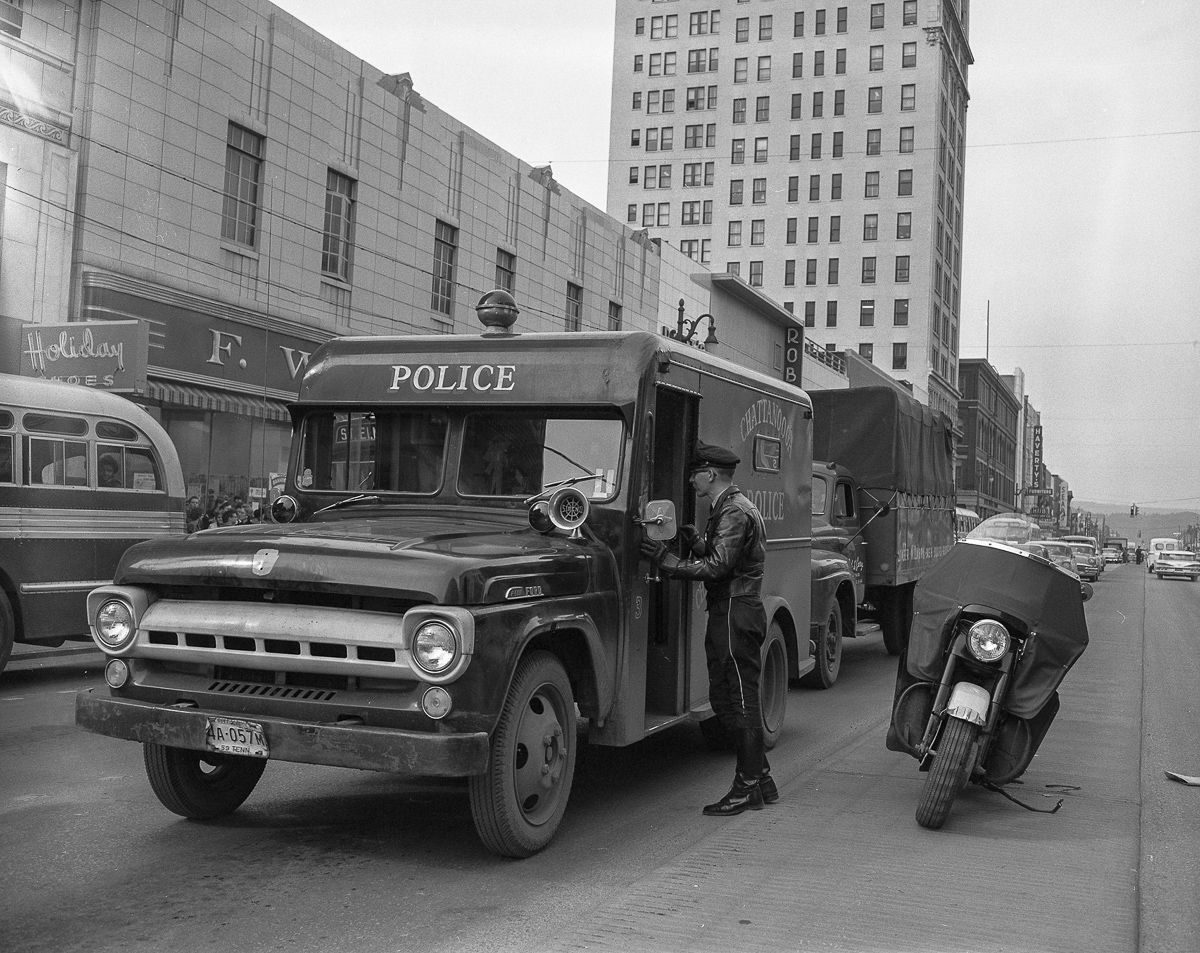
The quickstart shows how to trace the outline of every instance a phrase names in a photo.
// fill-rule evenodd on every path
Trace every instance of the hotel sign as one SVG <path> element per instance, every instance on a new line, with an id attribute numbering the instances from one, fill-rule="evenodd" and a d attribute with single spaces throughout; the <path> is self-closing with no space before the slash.
<path id="1" fill-rule="evenodd" d="M 145 392 L 148 345 L 148 332 L 144 322 L 136 320 L 122 321 L 75 322 L 62 324 L 27 324 L 22 327 L 20 375 L 69 382 L 109 391 L 138 394 Z"/>

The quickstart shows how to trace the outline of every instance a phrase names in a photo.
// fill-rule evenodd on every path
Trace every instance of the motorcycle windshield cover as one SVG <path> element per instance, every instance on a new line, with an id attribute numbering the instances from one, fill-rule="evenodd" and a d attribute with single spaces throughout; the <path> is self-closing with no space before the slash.
<path id="1" fill-rule="evenodd" d="M 914 594 L 914 615 L 907 656 L 907 671 L 920 680 L 939 682 L 945 665 L 944 654 L 958 614 L 965 605 L 983 605 L 1022 619 L 1036 636 L 1026 649 L 1011 686 L 1005 709 L 1020 718 L 1031 718 L 1042 708 L 1087 646 L 1088 636 L 1079 581 L 1071 575 L 1011 546 L 997 543 L 961 541 L 919 581 Z"/>

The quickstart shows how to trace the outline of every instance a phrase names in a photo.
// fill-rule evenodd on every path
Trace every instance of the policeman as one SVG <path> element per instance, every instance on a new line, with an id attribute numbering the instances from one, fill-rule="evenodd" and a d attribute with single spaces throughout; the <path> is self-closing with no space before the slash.
<path id="1" fill-rule="evenodd" d="M 712 708 L 722 727 L 736 744 L 737 764 L 732 788 L 718 801 L 703 808 L 704 815 L 731 816 L 778 800 L 778 792 L 765 757 L 760 701 L 761 649 L 766 635 L 766 618 L 761 598 L 766 536 L 763 519 L 753 504 L 731 481 L 739 458 L 728 449 L 698 441 L 690 465 L 690 481 L 698 498 L 710 500 L 711 510 L 703 539 L 696 539 L 685 559 L 672 555 L 662 541 L 642 540 L 641 551 L 668 576 L 704 581 L 707 592 L 707 625 L 705 641 Z"/>

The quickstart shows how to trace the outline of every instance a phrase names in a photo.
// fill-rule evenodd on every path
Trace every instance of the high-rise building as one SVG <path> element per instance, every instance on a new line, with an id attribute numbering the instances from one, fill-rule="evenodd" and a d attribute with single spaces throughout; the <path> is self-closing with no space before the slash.
<path id="1" fill-rule="evenodd" d="M 643 228 L 714 271 L 736 273 L 802 319 L 811 339 L 834 351 L 855 351 L 903 382 L 930 407 L 956 415 L 967 86 L 969 0 L 856 0 L 841 6 L 802 0 L 617 0 L 610 132 L 609 213 L 633 227 Z"/>

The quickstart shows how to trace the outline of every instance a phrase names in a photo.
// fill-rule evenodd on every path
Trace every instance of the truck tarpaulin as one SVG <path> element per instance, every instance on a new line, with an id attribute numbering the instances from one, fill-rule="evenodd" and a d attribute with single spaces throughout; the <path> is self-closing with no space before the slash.
<path id="1" fill-rule="evenodd" d="M 850 388 L 846 390 L 813 390 L 808 392 L 813 404 L 813 458 L 849 467 L 861 487 L 890 487 L 912 494 L 949 495 L 953 493 L 953 442 L 950 420 L 919 403 L 916 399 L 888 386 Z"/>

